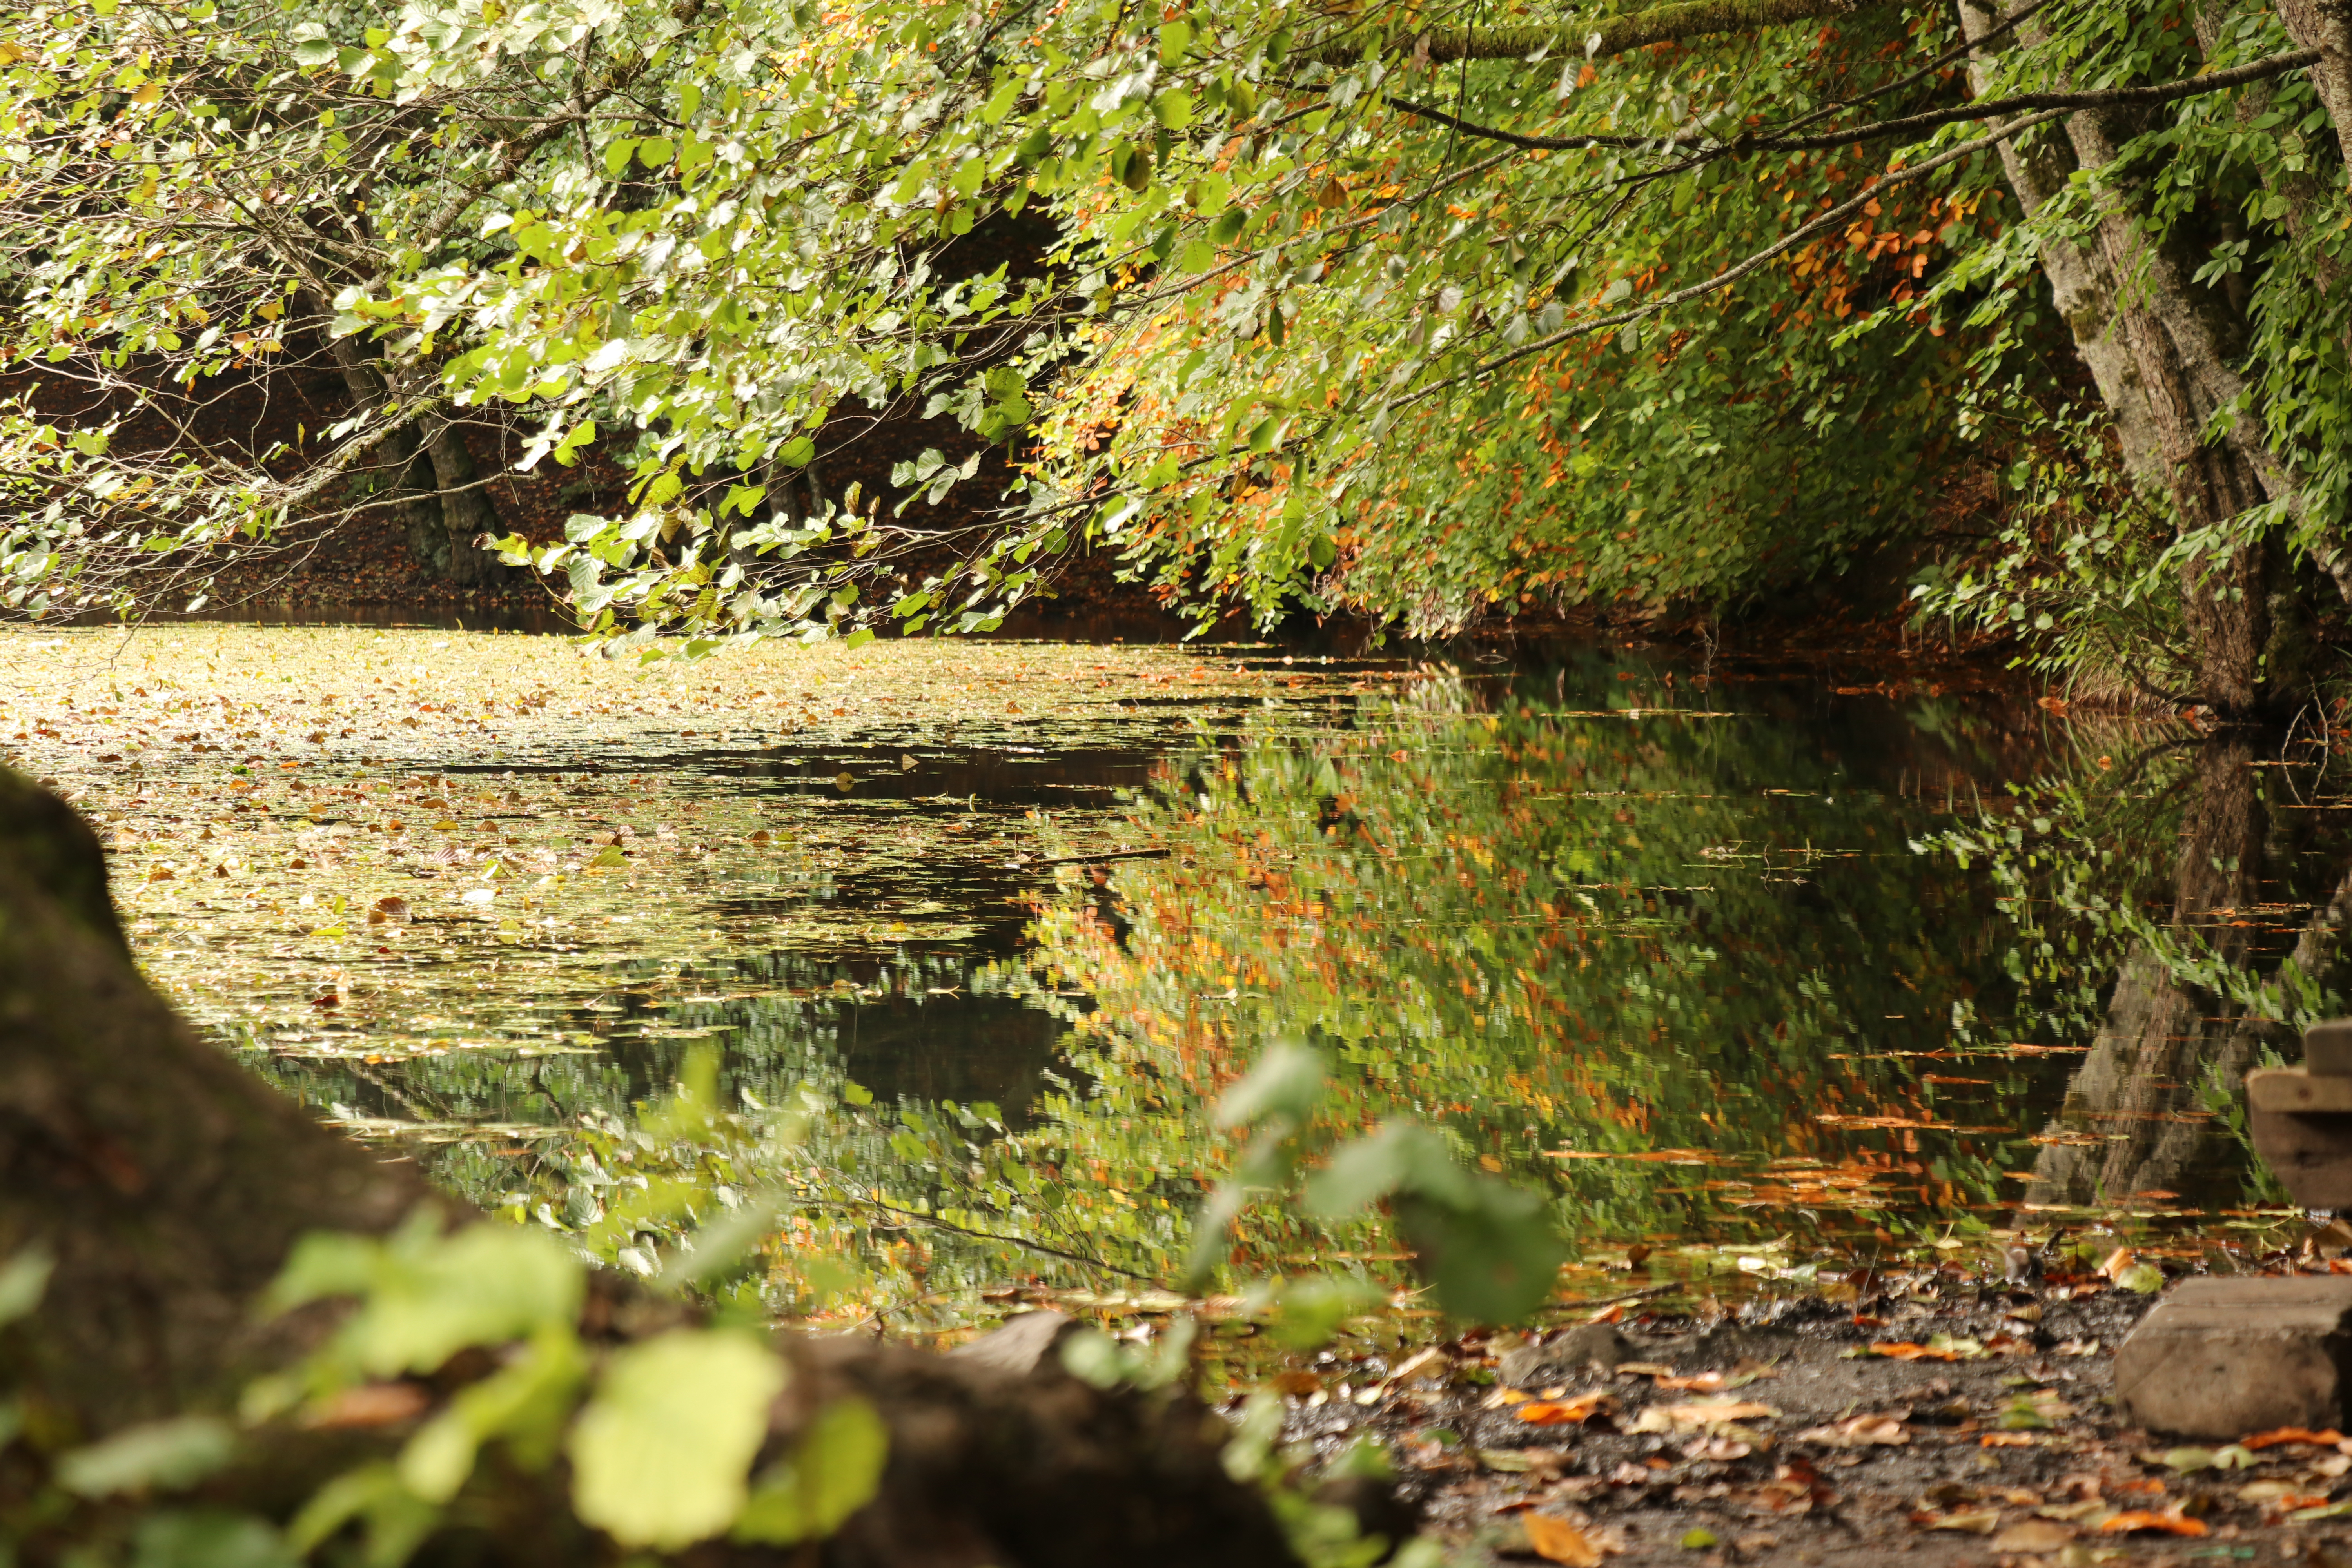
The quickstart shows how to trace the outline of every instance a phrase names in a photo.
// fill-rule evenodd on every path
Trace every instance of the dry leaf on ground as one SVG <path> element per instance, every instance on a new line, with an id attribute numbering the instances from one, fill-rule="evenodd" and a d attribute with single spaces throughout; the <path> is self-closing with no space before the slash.
<path id="1" fill-rule="evenodd" d="M 1909 1435 L 1899 1416 L 1882 1415 L 1864 1415 L 1796 1434 L 1796 1439 L 1835 1447 L 1854 1447 L 1875 1445 L 1895 1446 L 1909 1443 Z"/>
<path id="2" fill-rule="evenodd" d="M 2000 1515 L 1998 1510 L 1978 1510 L 1938 1515 L 1928 1513 L 1914 1513 L 1911 1521 L 1928 1530 L 1958 1531 L 1982 1535 L 1991 1533 L 2000 1524 Z"/>
<path id="3" fill-rule="evenodd" d="M 2200 1537 L 2209 1533 L 2203 1522 L 2173 1510 L 2157 1511 L 2135 1510 L 2118 1513 L 2102 1522 L 2097 1528 L 2104 1533 L 2118 1533 L 2144 1530 L 2160 1531 L 2181 1536 Z"/>
<path id="4" fill-rule="evenodd" d="M 2018 1522 L 2000 1531 L 1990 1543 L 1994 1552 L 2048 1553 L 2060 1551 L 2074 1540 L 2075 1532 L 2063 1525 L 2042 1520 L 2030 1520 Z"/>
<path id="5" fill-rule="evenodd" d="M 1779 1411 L 1755 1401 L 1701 1401 L 1666 1406 L 1658 1412 L 1677 1426 L 1696 1426 L 1778 1416 Z"/>
<path id="6" fill-rule="evenodd" d="M 2332 1428 L 2319 1431 L 2298 1427 L 2282 1427 L 2246 1436 L 2240 1440 L 2239 1446 L 2251 1450 L 2257 1450 L 2284 1444 L 2297 1443 L 2326 1447 L 2334 1447 L 2345 1441 L 2342 1435 Z"/>
<path id="7" fill-rule="evenodd" d="M 1539 1514 L 1528 1514 L 1522 1521 L 1534 1551 L 1546 1560 L 1577 1568 L 1597 1568 L 1602 1558 L 1601 1547 L 1586 1531 L 1564 1520 Z"/>
<path id="8" fill-rule="evenodd" d="M 1568 1401 L 1538 1400 L 1518 1405 L 1515 1412 L 1518 1420 L 1532 1425 L 1544 1426 L 1583 1423 L 1592 1416 L 1616 1407 L 1614 1397 L 1604 1393 L 1594 1393 Z"/>

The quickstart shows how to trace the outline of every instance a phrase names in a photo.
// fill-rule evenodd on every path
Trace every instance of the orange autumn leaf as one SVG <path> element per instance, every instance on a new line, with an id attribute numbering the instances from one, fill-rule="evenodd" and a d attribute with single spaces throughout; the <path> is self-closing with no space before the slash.
<path id="1" fill-rule="evenodd" d="M 1606 1393 L 1593 1393 L 1566 1402 L 1539 1400 L 1518 1405 L 1515 1412 L 1518 1420 L 1528 1424 L 1543 1426 L 1583 1423 L 1614 1403 Z"/>
<path id="2" fill-rule="evenodd" d="M 2141 1530 L 2156 1530 L 2188 1537 L 2201 1537 L 2209 1532 L 2203 1522 L 2175 1511 L 2126 1510 L 2115 1515 L 2099 1525 L 2102 1533 L 2117 1533 Z"/>
<path id="3" fill-rule="evenodd" d="M 2315 1432 L 2308 1429 L 2297 1427 L 2283 1427 L 2241 1438 L 2240 1446 L 2252 1450 L 2289 1443 L 2301 1443 L 2325 1447 L 2334 1447 L 2345 1441 L 2341 1434 L 2334 1429 Z"/>
<path id="4" fill-rule="evenodd" d="M 1727 1380 L 1722 1372 L 1709 1372 L 1685 1377 L 1662 1377 L 1655 1379 L 1654 1386 L 1659 1390 L 1706 1393 L 1717 1393 L 1722 1390 Z"/>
<path id="5" fill-rule="evenodd" d="M 1871 1354 L 1904 1361 L 1925 1359 L 1938 1361 L 1955 1362 L 1963 1358 L 1954 1351 L 1931 1348 L 1909 1342 L 1884 1342 L 1872 1343 L 1869 1348 Z"/>
<path id="6" fill-rule="evenodd" d="M 1572 1568 L 1597 1568 L 1601 1560 L 1601 1550 L 1584 1531 L 1563 1520 L 1540 1514 L 1528 1514 L 1523 1521 L 1533 1551 L 1545 1559 Z"/>

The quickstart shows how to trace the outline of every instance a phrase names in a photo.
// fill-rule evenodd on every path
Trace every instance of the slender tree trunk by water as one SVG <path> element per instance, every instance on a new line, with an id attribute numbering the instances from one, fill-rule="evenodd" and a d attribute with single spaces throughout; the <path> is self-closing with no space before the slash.
<path id="1" fill-rule="evenodd" d="M 476 542 L 501 531 L 496 511 L 479 483 L 478 470 L 456 426 L 436 415 L 393 434 L 383 445 L 383 461 L 374 468 L 378 484 L 389 491 L 413 558 L 457 586 L 478 586 L 495 582 L 502 570 L 495 557 Z M 354 408 L 381 408 L 393 396 L 379 363 L 358 336 L 330 337 L 331 350 L 347 394 Z M 320 316 L 322 331 L 332 316 Z"/>
<path id="2" fill-rule="evenodd" d="M 2106 173 L 2093 187 L 2102 217 L 2092 244 L 2045 239 L 2039 253 L 2055 300 L 2115 423 L 2126 468 L 2144 495 L 2167 506 L 2186 535 L 2217 529 L 2268 500 L 2300 514 L 2304 490 L 2293 464 L 2270 447 L 2236 368 L 2249 338 L 2243 310 L 2222 288 L 2195 283 L 2196 257 L 2183 219 L 2159 243 L 2148 239 L 2139 221 L 2151 196 L 2118 168 L 2116 151 L 2137 129 L 2126 110 L 2101 110 L 2069 115 L 2063 143 L 2046 135 L 2026 147 L 2003 143 L 2004 172 L 2028 218 L 2039 212 L 2078 170 Z M 2183 568 L 2182 589 L 2200 700 L 2228 718 L 2252 715 L 2276 700 L 2265 688 L 2263 657 L 2270 634 L 2268 552 L 2256 541 L 2231 540 L 2227 531 Z M 2000 44 L 1990 36 L 2018 8 L 2003 0 L 1962 0 L 1960 17 L 1970 38 L 1988 40 L 1971 61 L 1971 82 L 1980 93 L 1992 82 Z M 2352 600 L 2352 563 L 2325 537 L 2317 556 Z M 2027 43 L 2040 38 L 2040 22 L 2028 19 L 2016 32 Z M 2212 439 L 2206 433 L 2224 407 L 2238 410 Z"/>

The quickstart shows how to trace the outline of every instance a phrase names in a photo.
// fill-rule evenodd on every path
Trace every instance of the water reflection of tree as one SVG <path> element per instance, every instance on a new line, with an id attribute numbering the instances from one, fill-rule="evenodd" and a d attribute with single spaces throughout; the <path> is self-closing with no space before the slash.
<path id="1" fill-rule="evenodd" d="M 2040 854 L 2010 856 L 2011 898 L 2047 900 L 2053 912 L 2026 917 L 2029 936 L 2086 957 L 2091 984 L 2111 974 L 2088 1050 L 2069 1085 L 2062 1113 L 2046 1127 L 2024 1198 L 2029 1206 L 2113 1204 L 2146 1194 L 2235 1200 L 2250 1175 L 2241 1142 L 2215 1132 L 2233 1124 L 2236 1087 L 2266 1051 L 2294 1055 L 2294 1028 L 2336 1006 L 2325 989 L 2352 905 L 2352 869 L 2330 812 L 2289 769 L 2240 732 L 2195 743 L 2160 744 L 2123 772 L 2119 784 L 2053 784 L 2027 796 L 2032 808 L 2055 816 Z"/>
<path id="2" fill-rule="evenodd" d="M 1352 732 L 1305 739 L 1267 731 L 1193 760 L 1143 810 L 1174 858 L 1121 872 L 1131 930 L 1115 942 L 1078 907 L 1044 922 L 1044 952 L 1057 976 L 1101 1002 L 1085 1037 L 1094 1092 L 1052 1102 L 1047 1130 L 1071 1160 L 1144 1191 L 1192 1181 L 1212 1154 L 1204 1109 L 1223 1082 L 1283 1036 L 1317 1038 L 1341 1068 L 1332 1117 L 1356 1125 L 1402 1113 L 1446 1125 L 1465 1156 L 1558 1193 L 1563 1223 L 1590 1240 L 1667 1233 L 1717 1240 L 1814 1226 L 1850 1232 L 1886 1215 L 1960 1216 L 1997 1196 L 2008 1151 L 1953 1124 L 1983 1121 L 1889 1049 L 1949 1046 L 1956 1007 L 2000 1009 L 2004 980 L 1980 882 L 1930 869 L 1908 847 L 1925 813 L 1884 787 L 1921 769 L 1921 730 L 1891 720 L 1878 734 L 1783 719 L 1567 712 L 1621 687 L 1605 656 L 1552 679 L 1486 684 L 1432 678 L 1393 703 L 1366 708 Z M 1267 1264 L 1318 1243 L 1269 1218 L 1255 1251 Z M 2032 1094 L 2037 1067 L 2018 1062 L 1986 1087 L 1995 1101 Z"/>

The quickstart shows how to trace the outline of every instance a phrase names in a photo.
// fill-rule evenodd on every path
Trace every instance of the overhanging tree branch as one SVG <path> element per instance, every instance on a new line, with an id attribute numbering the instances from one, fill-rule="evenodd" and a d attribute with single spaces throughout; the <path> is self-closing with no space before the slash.
<path id="1" fill-rule="evenodd" d="M 1835 227 L 1895 185 L 1912 182 L 2038 126 L 2062 118 L 2067 110 L 2053 109 L 2025 117 L 1917 163 L 1885 175 L 1868 184 L 1855 195 L 1785 235 L 1780 240 L 1707 279 L 1671 292 L 1631 309 L 1577 322 L 1386 404 L 1388 409 L 1402 408 L 1461 384 L 1482 379 L 1513 363 L 1583 336 L 1635 323 L 1683 303 L 1725 289 L 1802 243 Z"/>
<path id="2" fill-rule="evenodd" d="M 1680 0 L 1675 3 L 1622 16 L 1506 27 L 1437 29 L 1393 34 L 1382 47 L 1389 51 L 1409 51 L 1433 62 L 1525 58 L 1545 50 L 1578 51 L 1592 58 L 1710 34 L 1753 32 L 1781 24 L 1849 15 L 1885 5 L 1887 0 Z M 1361 58 L 1373 40 L 1360 34 L 1298 50 L 1298 58 L 1336 66 Z"/>
<path id="3" fill-rule="evenodd" d="M 2308 67 L 2321 58 L 2316 48 L 2274 55 L 2242 66 L 2166 83 L 2083 92 L 2042 92 L 1973 102 L 1836 131 L 1802 135 L 1749 135 L 1726 141 L 1677 145 L 1668 139 L 1617 136 L 1535 136 L 1480 125 L 1406 99 L 1392 97 L 1388 101 L 1405 112 L 1474 136 L 1530 150 L 1573 150 L 1597 146 L 1668 150 L 1694 163 L 1747 154 L 1824 149 L 1927 132 L 1948 124 L 1970 122 L 2042 110 L 2068 111 L 2162 103 L 2211 93 Z"/>

